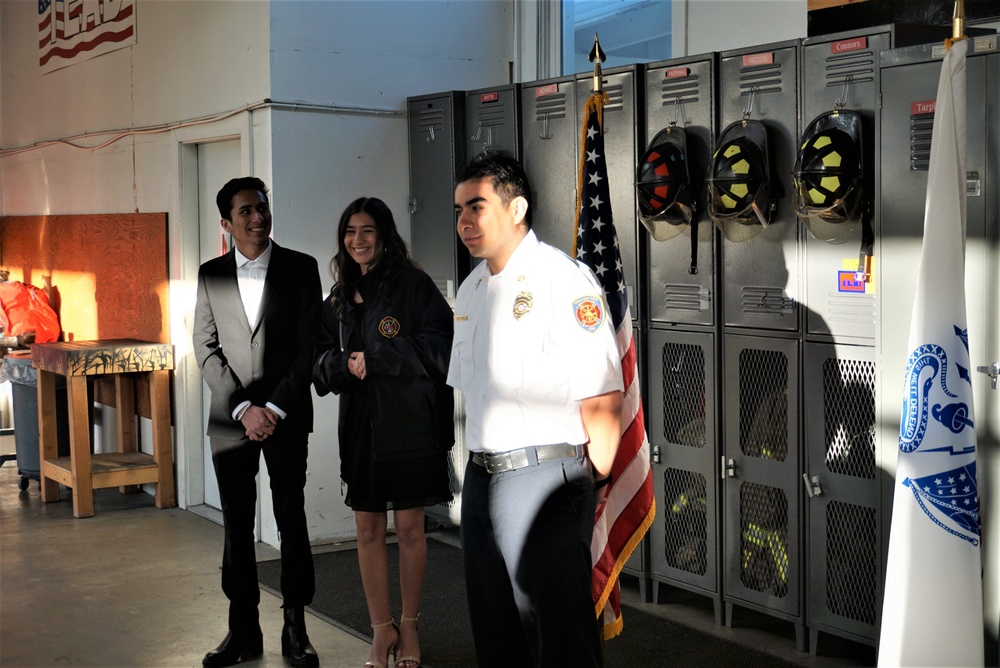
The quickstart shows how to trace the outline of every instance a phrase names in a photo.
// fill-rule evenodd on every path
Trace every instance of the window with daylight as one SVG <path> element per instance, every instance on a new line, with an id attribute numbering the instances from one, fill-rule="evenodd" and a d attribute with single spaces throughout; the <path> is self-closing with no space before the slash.
<path id="1" fill-rule="evenodd" d="M 562 0 L 562 74 L 567 75 L 592 70 L 593 66 L 588 59 L 596 32 L 607 59 L 602 65 L 604 69 L 641 62 L 653 62 L 671 58 L 671 0 Z"/>

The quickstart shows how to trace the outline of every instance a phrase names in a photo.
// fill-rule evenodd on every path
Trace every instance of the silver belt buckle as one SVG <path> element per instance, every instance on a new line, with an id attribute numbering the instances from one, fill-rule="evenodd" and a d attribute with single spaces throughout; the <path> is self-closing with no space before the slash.
<path id="1" fill-rule="evenodd" d="M 483 460 L 484 465 L 488 473 L 493 474 L 501 473 L 512 469 L 508 453 L 484 453 Z"/>

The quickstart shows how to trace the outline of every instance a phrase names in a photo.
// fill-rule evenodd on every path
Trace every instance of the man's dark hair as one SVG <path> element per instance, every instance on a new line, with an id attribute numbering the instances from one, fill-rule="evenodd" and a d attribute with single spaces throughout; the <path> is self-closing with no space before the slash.
<path id="1" fill-rule="evenodd" d="M 330 264 L 330 269 L 335 281 L 331 293 L 333 310 L 341 317 L 351 305 L 358 283 L 362 277 L 361 268 L 351 256 L 344 243 L 348 224 L 355 214 L 364 213 L 370 216 L 375 223 L 379 256 L 370 273 L 377 277 L 380 291 L 387 296 L 396 286 L 396 281 L 405 268 L 412 265 L 405 242 L 399 233 L 391 210 L 381 199 L 370 197 L 361 197 L 350 203 L 341 215 L 337 233 L 337 251 Z"/>
<path id="2" fill-rule="evenodd" d="M 469 181 L 477 181 L 485 179 L 489 179 L 494 190 L 500 198 L 504 206 L 508 206 L 513 199 L 519 196 L 524 197 L 528 204 L 524 219 L 527 229 L 531 229 L 532 217 L 532 199 L 529 181 L 522 165 L 515 159 L 500 155 L 482 155 L 476 157 L 459 170 L 457 176 L 456 183 L 460 184 Z"/>
<path id="3" fill-rule="evenodd" d="M 223 219 L 230 220 L 232 205 L 232 199 L 238 193 L 247 190 L 259 191 L 264 196 L 265 202 L 269 203 L 269 192 L 264 182 L 260 179 L 256 177 L 247 176 L 232 179 L 224 185 L 217 194 L 216 201 L 220 214 Z"/>

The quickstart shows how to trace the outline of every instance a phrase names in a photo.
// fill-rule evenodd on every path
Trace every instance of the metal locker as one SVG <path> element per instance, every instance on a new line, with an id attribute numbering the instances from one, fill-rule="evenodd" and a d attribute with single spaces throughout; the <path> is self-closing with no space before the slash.
<path id="1" fill-rule="evenodd" d="M 469 274 L 470 256 L 458 237 L 454 222 L 454 194 L 456 173 L 464 157 L 464 92 L 453 91 L 408 98 L 411 247 L 413 257 L 433 279 L 448 301 L 453 306 L 459 283 Z M 449 475 L 455 496 L 451 503 L 428 507 L 427 514 L 457 526 L 460 521 L 460 492 L 468 455 L 464 442 L 464 408 L 461 394 L 456 392 L 455 412 L 456 442 L 449 454 Z"/>
<path id="2" fill-rule="evenodd" d="M 717 234 L 708 215 L 704 184 L 710 166 L 715 134 L 715 53 L 649 64 L 645 71 L 646 127 L 644 144 L 640 146 L 640 154 L 661 130 L 675 125 L 685 131 L 687 148 L 686 159 L 691 176 L 691 184 L 696 194 L 695 205 L 696 225 L 689 226 L 681 233 L 664 241 L 647 238 L 648 322 L 711 326 L 716 323 L 717 296 L 715 255 Z M 691 234 L 697 228 L 697 245 L 693 250 Z M 644 227 L 639 226 L 639 236 L 649 236 Z M 695 262 L 697 274 L 691 271 Z"/>
<path id="3" fill-rule="evenodd" d="M 564 77 L 522 84 L 522 103 L 523 157 L 522 162 L 533 190 L 533 203 L 532 228 L 540 240 L 571 254 L 573 243 L 573 230 L 576 214 L 576 192 L 579 168 L 577 155 L 581 129 L 577 118 L 575 78 Z"/>
<path id="4" fill-rule="evenodd" d="M 604 108 L 603 125 L 605 149 L 612 208 L 621 257 L 629 304 L 633 321 L 643 322 L 643 297 L 640 290 L 640 245 L 646 242 L 637 235 L 635 171 L 639 156 L 643 149 L 639 148 L 642 135 L 641 123 L 637 114 L 644 108 L 643 93 L 642 65 L 631 65 L 602 71 L 603 88 L 609 99 Z M 576 85 L 577 112 L 576 129 L 576 142 L 580 142 L 584 107 L 593 90 L 593 73 L 577 76 Z M 568 223 L 571 237 L 576 205 L 574 200 L 574 208 Z M 574 165 L 574 172 L 578 172 L 578 165 Z"/>
<path id="5" fill-rule="evenodd" d="M 733 605 L 751 608 L 794 622 L 798 649 L 807 650 L 802 600 L 802 578 L 801 457 L 799 441 L 799 342 L 794 338 L 726 334 L 723 343 L 723 405 L 725 413 L 722 457 L 724 536 L 724 581 L 727 624 L 732 624 Z"/>
<path id="6" fill-rule="evenodd" d="M 950 35 L 950 27 L 899 24 L 878 26 L 841 33 L 810 37 L 802 41 L 800 59 L 800 127 L 804 129 L 816 117 L 839 106 L 857 112 L 862 118 L 865 181 L 863 198 L 868 205 L 871 233 L 865 245 L 870 245 L 878 233 L 878 222 L 875 204 L 881 183 L 876 178 L 880 128 L 877 122 L 880 86 L 879 56 L 881 52 L 897 47 L 942 40 Z M 805 331 L 807 339 L 857 343 L 874 345 L 876 284 L 858 282 L 854 275 L 862 252 L 862 227 L 856 229 L 830 243 L 805 232 L 803 247 L 803 303 L 808 309 L 805 314 Z"/>
<path id="7" fill-rule="evenodd" d="M 767 228 L 749 240 L 737 242 L 723 239 L 721 272 L 724 320 L 726 326 L 799 331 L 799 228 L 791 202 L 791 174 L 798 145 L 798 40 L 720 53 L 718 87 L 719 129 L 745 118 L 762 122 L 767 128 L 772 157 L 772 201 L 777 201 L 777 208 Z"/>
<path id="8" fill-rule="evenodd" d="M 810 632 L 810 649 L 815 654 L 819 630 L 871 645 L 876 644 L 878 632 L 877 620 L 881 610 L 882 511 L 880 487 L 884 475 L 876 465 L 875 382 L 875 355 L 873 346 L 853 346 L 805 342 L 804 347 L 803 376 L 806 380 L 803 389 L 806 468 L 803 476 L 808 522 L 807 539 L 807 622 Z"/>
<path id="9" fill-rule="evenodd" d="M 865 342 L 873 344 L 875 333 L 875 285 L 871 282 L 857 281 L 856 276 L 862 256 L 870 251 L 877 225 L 873 215 L 876 184 L 874 158 L 878 140 L 875 120 L 878 100 L 878 53 L 893 46 L 891 26 L 880 29 L 809 38 L 801 43 L 800 88 L 801 128 L 823 113 L 840 108 L 857 113 L 861 117 L 862 161 L 864 173 L 862 188 L 862 205 L 867 211 L 867 233 L 860 225 L 832 241 L 817 238 L 806 229 L 803 238 L 803 304 L 805 308 L 805 334 L 808 339 Z M 794 193 L 789 193 L 790 204 Z"/>
<path id="10" fill-rule="evenodd" d="M 521 84 L 506 85 L 484 88 L 467 92 L 465 102 L 465 120 L 467 133 L 465 156 L 466 161 L 484 153 L 498 154 L 517 159 L 521 159 Z"/>
<path id="11" fill-rule="evenodd" d="M 465 155 L 464 142 L 464 93 L 453 91 L 408 98 L 410 193 L 411 248 L 414 258 L 434 280 L 448 301 L 453 304 L 458 286 L 469 272 L 469 253 L 457 236 L 454 221 L 454 201 L 455 177 Z"/>
<path id="12" fill-rule="evenodd" d="M 649 360 L 645 369 L 649 380 L 649 406 L 647 424 L 651 450 L 654 491 L 658 512 L 649 533 L 650 572 L 652 579 L 710 597 L 713 601 L 717 623 L 722 624 L 722 594 L 720 584 L 720 524 L 717 421 L 717 371 L 714 334 L 710 332 L 688 332 L 651 329 L 649 333 Z M 654 586 L 654 603 L 658 600 L 659 588 Z"/>

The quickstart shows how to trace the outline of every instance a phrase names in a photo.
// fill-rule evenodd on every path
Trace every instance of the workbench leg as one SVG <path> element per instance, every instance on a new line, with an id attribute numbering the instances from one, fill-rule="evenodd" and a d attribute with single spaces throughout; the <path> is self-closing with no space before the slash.
<path id="1" fill-rule="evenodd" d="M 122 453 L 135 452 L 137 440 L 134 385 L 133 376 L 119 373 L 114 375 L 117 424 L 117 452 Z M 124 494 L 140 492 L 140 486 L 136 485 L 119 486 L 119 491 Z"/>
<path id="2" fill-rule="evenodd" d="M 69 376 L 67 382 L 68 415 L 70 426 L 71 472 L 73 487 L 73 500 L 74 516 L 78 518 L 90 517 L 94 515 L 91 460 L 90 421 L 90 404 L 87 388 L 87 376 Z"/>
<path id="3" fill-rule="evenodd" d="M 169 384 L 169 370 L 149 372 L 150 405 L 152 422 L 153 456 L 158 468 L 158 482 L 156 486 L 155 503 L 158 508 L 167 508 L 176 506 L 176 494 L 174 480 L 171 431 Z"/>
<path id="4" fill-rule="evenodd" d="M 41 499 L 44 503 L 59 501 L 59 483 L 45 476 L 45 462 L 58 457 L 57 401 L 56 392 L 56 373 L 41 370 L 37 371 L 37 385 L 39 456 Z"/>

